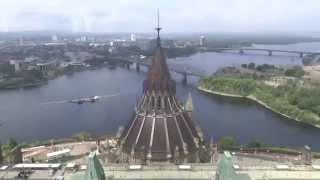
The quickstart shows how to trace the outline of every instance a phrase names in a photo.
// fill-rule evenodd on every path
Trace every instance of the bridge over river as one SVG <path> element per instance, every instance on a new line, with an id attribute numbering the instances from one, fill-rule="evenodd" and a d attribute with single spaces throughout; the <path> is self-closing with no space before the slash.
<path id="1" fill-rule="evenodd" d="M 247 51 L 260 51 L 267 52 L 269 56 L 272 56 L 274 52 L 275 53 L 289 53 L 298 54 L 300 58 L 301 57 L 305 55 L 320 55 L 320 52 L 312 51 L 305 51 L 285 50 L 272 49 L 264 48 L 249 48 L 243 47 L 239 48 L 201 48 L 200 51 L 203 52 L 203 51 L 208 52 L 216 52 L 233 51 L 237 51 L 240 53 L 238 54 L 243 54 Z M 207 74 L 200 70 L 194 69 L 196 68 L 181 66 L 174 66 L 169 64 L 169 67 L 170 71 L 177 73 L 182 75 L 182 82 L 187 85 L 187 77 L 190 76 L 200 77 L 200 78 L 206 75 L 208 75 Z M 137 71 L 140 71 L 140 66 L 146 66 L 146 67 L 150 66 L 150 61 L 147 59 L 143 59 L 143 60 L 137 57 L 135 58 L 118 58 L 120 62 L 121 61 L 125 63 L 123 64 L 129 69 L 132 64 L 134 64 Z"/>
<path id="2" fill-rule="evenodd" d="M 202 71 L 198 70 L 194 68 L 183 66 L 174 66 L 169 64 L 168 66 L 170 71 L 182 75 L 182 82 L 183 84 L 187 84 L 187 78 L 188 76 L 203 77 L 207 74 Z M 120 61 L 124 62 L 124 65 L 129 69 L 132 64 L 135 65 L 136 70 L 139 71 L 140 71 L 140 66 L 142 66 L 149 67 L 151 63 L 148 59 L 143 60 L 136 58 L 131 58 L 129 59 L 120 59 Z"/>
<path id="3" fill-rule="evenodd" d="M 301 51 L 285 50 L 270 49 L 260 48 L 204 48 L 200 50 L 214 52 L 232 51 L 238 51 L 240 55 L 245 53 L 245 51 L 262 51 L 267 52 L 269 56 L 272 56 L 274 52 L 286 53 L 290 53 L 297 54 L 302 58 L 305 55 L 320 55 L 320 52 L 305 51 Z"/>
<path id="4" fill-rule="evenodd" d="M 272 49 L 262 48 L 201 48 L 200 51 L 215 52 L 234 51 L 238 51 L 240 55 L 241 54 L 244 54 L 246 50 L 247 51 L 262 51 L 267 52 L 269 56 L 270 56 L 274 55 L 272 54 L 277 52 L 280 53 L 290 53 L 297 54 L 300 56 L 298 57 L 303 57 L 305 55 L 320 55 L 320 52 L 307 51 L 303 51 L 283 50 Z M 187 84 L 187 77 L 190 76 L 200 77 L 200 78 L 206 75 L 208 75 L 202 71 L 196 69 L 191 67 L 179 66 L 174 66 L 169 64 L 169 70 L 178 74 L 181 74 L 183 78 L 182 79 L 183 84 Z M 140 66 L 144 66 L 149 67 L 151 62 L 146 59 L 142 60 L 138 58 L 131 58 L 127 59 L 123 58 L 119 58 L 120 61 L 124 62 L 124 65 L 129 69 L 132 64 L 134 64 L 137 71 L 140 71 Z"/>

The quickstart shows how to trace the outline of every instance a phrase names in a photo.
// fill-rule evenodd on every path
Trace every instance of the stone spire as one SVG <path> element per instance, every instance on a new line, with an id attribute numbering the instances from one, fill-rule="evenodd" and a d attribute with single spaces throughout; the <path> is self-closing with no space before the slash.
<path id="1" fill-rule="evenodd" d="M 86 171 L 83 180 L 103 180 L 107 179 L 105 177 L 104 170 L 97 157 L 96 156 L 96 152 L 91 152 L 88 158 L 88 162 Z"/>
<path id="2" fill-rule="evenodd" d="M 157 32 L 157 47 L 160 47 L 161 46 L 160 35 L 160 29 L 161 31 L 160 22 L 159 9 L 157 11 L 157 27 L 155 28 Z"/>
<path id="3" fill-rule="evenodd" d="M 175 83 L 172 79 L 170 75 L 169 69 L 167 65 L 166 60 L 165 54 L 162 47 L 161 48 L 160 30 L 163 28 L 160 28 L 159 23 L 159 10 L 158 13 L 158 24 L 156 28 L 155 28 L 157 32 L 157 45 L 154 56 L 153 55 L 151 66 L 150 66 L 148 71 L 147 76 L 143 84 L 143 91 L 151 93 L 152 92 L 157 92 L 174 94 L 175 92 Z"/>
<path id="4" fill-rule="evenodd" d="M 185 104 L 185 110 L 188 112 L 192 112 L 194 109 L 192 97 L 190 92 L 189 92 L 187 100 Z"/>

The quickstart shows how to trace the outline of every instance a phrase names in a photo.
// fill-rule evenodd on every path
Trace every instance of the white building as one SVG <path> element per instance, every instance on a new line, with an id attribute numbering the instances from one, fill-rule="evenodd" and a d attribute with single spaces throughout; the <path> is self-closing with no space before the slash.
<path id="1" fill-rule="evenodd" d="M 54 41 L 58 41 L 58 36 L 56 35 L 52 35 L 51 40 Z"/>
<path id="2" fill-rule="evenodd" d="M 14 71 L 16 72 L 20 71 L 20 62 L 15 60 L 11 60 L 10 59 L 9 64 L 14 66 Z"/>
<path id="3" fill-rule="evenodd" d="M 133 33 L 131 33 L 131 35 L 130 40 L 134 42 L 136 41 L 136 35 Z"/>
<path id="4" fill-rule="evenodd" d="M 87 41 L 87 36 L 81 36 L 80 39 L 80 41 L 85 42 Z"/>
<path id="5" fill-rule="evenodd" d="M 203 36 L 200 36 L 200 44 L 199 42 L 200 46 L 204 47 L 205 45 L 206 47 L 206 41 L 205 36 L 201 35 Z"/>

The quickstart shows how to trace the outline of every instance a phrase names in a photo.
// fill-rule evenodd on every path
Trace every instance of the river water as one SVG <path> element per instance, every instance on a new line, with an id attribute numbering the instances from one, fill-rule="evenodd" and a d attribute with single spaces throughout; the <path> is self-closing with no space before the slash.
<path id="1" fill-rule="evenodd" d="M 136 72 L 133 68 L 129 70 L 121 68 L 111 69 L 104 68 L 96 70 L 86 71 L 60 77 L 50 81 L 47 85 L 35 88 L 21 90 L 0 90 L 0 125 L 0 140 L 5 143 L 11 136 L 21 141 L 28 141 L 67 137 L 77 132 L 86 131 L 94 135 L 115 134 L 119 126 L 124 126 L 132 114 L 134 106 L 141 92 L 146 69 L 142 69 L 140 73 Z M 310 145 L 313 149 L 320 150 L 320 145 L 317 141 L 320 137 L 320 129 L 314 128 L 307 125 L 303 125 L 281 117 L 250 101 L 231 98 L 207 95 L 195 90 L 196 78 L 189 78 L 190 85 L 186 86 L 182 85 L 180 75 L 172 74 L 177 82 L 177 96 L 181 102 L 185 101 L 189 92 L 192 94 L 195 109 L 193 113 L 193 119 L 202 129 L 207 137 L 213 137 L 215 141 L 223 136 L 230 135 L 235 137 L 238 143 L 246 143 L 253 140 L 259 140 L 265 143 L 276 145 L 283 145 L 293 147 L 301 147 L 306 144 Z M 228 65 L 238 65 L 244 63 L 255 62 L 256 64 L 269 63 L 280 65 L 286 65 L 301 64 L 301 59 L 294 55 L 277 55 L 269 57 L 266 53 L 247 53 L 240 55 L 236 53 L 203 53 L 184 58 L 168 59 L 169 65 L 194 68 L 210 74 L 219 68 Z M 62 103 L 58 101 L 98 95 L 102 96 L 112 94 L 119 94 L 116 96 L 102 99 L 98 102 L 79 105 L 67 103 Z M 289 49 L 296 46 L 301 46 L 305 50 L 317 50 L 316 47 L 320 47 L 320 43 L 300 43 L 302 44 L 277 46 L 267 45 L 254 45 L 260 47 L 274 49 Z"/>

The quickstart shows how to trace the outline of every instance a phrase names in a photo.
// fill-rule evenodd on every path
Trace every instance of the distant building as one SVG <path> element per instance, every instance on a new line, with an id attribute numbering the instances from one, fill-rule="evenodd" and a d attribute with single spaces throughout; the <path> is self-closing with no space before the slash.
<path id="1" fill-rule="evenodd" d="M 130 39 L 131 41 L 135 42 L 136 40 L 136 35 L 133 33 L 132 32 Z"/>
<path id="2" fill-rule="evenodd" d="M 168 48 L 168 49 L 176 47 L 175 46 L 175 45 L 174 41 L 169 39 L 164 39 L 166 40 L 162 40 L 161 43 L 162 47 L 164 48 Z M 149 49 L 153 50 L 157 47 L 157 43 L 156 39 L 154 39 L 149 42 L 149 48 L 147 49 L 151 50 Z"/>
<path id="3" fill-rule="evenodd" d="M 81 36 L 80 39 L 81 42 L 87 42 L 87 36 Z"/>
<path id="4" fill-rule="evenodd" d="M 201 35 L 203 36 L 200 36 L 200 43 L 199 43 L 201 47 L 205 47 L 206 45 L 206 40 L 205 36 Z"/>
<path id="5" fill-rule="evenodd" d="M 129 46 L 128 42 L 126 40 L 120 39 L 116 39 L 112 41 L 110 41 L 110 46 L 113 47 L 120 47 Z"/>
<path id="6" fill-rule="evenodd" d="M 52 35 L 51 40 L 51 41 L 55 42 L 59 40 L 58 37 L 58 35 Z"/>
<path id="7" fill-rule="evenodd" d="M 41 71 L 42 72 L 47 72 L 56 68 L 57 66 L 57 64 L 54 60 L 53 62 L 43 63 L 38 63 L 36 64 L 37 70 Z"/>
<path id="8" fill-rule="evenodd" d="M 21 68 L 20 67 L 20 62 L 16 60 L 10 60 L 9 63 L 11 65 L 14 67 L 14 72 L 19 72 Z"/>

